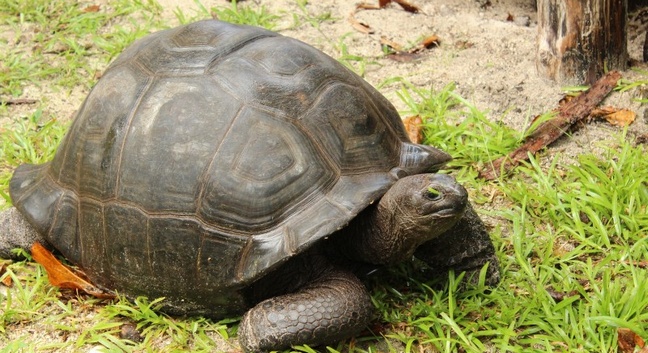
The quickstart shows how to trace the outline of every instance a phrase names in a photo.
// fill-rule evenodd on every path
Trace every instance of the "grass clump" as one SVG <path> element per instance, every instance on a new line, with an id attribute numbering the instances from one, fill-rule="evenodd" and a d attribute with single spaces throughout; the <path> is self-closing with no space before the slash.
<path id="1" fill-rule="evenodd" d="M 486 120 L 483 114 L 452 91 L 452 85 L 437 91 L 406 86 L 398 93 L 411 110 L 406 113 L 422 116 L 425 125 L 426 141 L 450 152 L 455 158 L 449 169 L 474 192 L 473 200 L 491 203 L 494 197 L 498 203 L 489 206 L 488 215 L 505 221 L 491 232 L 501 261 L 502 283 L 494 290 L 481 290 L 477 287 L 461 292 L 454 290 L 452 278 L 442 290 L 425 288 L 435 282 L 415 274 L 401 274 L 397 283 L 409 283 L 405 288 L 378 290 L 375 300 L 384 320 L 393 331 L 386 336 L 403 345 L 393 351 L 412 351 L 432 345 L 439 352 L 476 352 L 491 351 L 530 352 L 611 352 L 617 349 L 616 328 L 627 328 L 646 338 L 648 319 L 645 277 L 648 273 L 645 263 L 648 251 L 645 235 L 648 228 L 648 184 L 645 145 L 635 145 L 624 133 L 602 148 L 603 154 L 588 153 L 579 156 L 571 163 L 560 155 L 536 157 L 518 167 L 510 177 L 494 183 L 486 183 L 474 177 L 480 166 L 516 148 L 525 135 Z M 492 195 L 485 199 L 484 190 Z"/>
<path id="2" fill-rule="evenodd" d="M 0 129 L 0 185 L 7 186 L 15 168 L 21 164 L 27 163 L 34 164 L 40 164 L 45 162 L 51 160 L 55 152 L 67 129 L 67 124 L 60 123 L 55 119 L 48 120 L 44 118 L 42 110 L 38 109 L 27 117 L 12 120 L 10 124 Z M 4 187 L 0 191 L 0 196 L 4 199 L 4 203 L 0 200 L 0 210 L 3 204 L 10 204 L 10 198 Z"/>
<path id="3" fill-rule="evenodd" d="M 557 225 L 554 232 L 584 244 L 590 249 L 604 253 L 616 245 L 627 246 L 629 242 L 637 241 L 645 231 L 648 224 L 648 216 L 645 208 L 648 203 L 648 186 L 644 169 L 648 164 L 641 156 L 646 153 L 644 145 L 634 146 L 623 137 L 619 138 L 618 145 L 604 147 L 604 156 L 598 156 L 589 154 L 578 156 L 577 163 L 563 167 L 558 166 L 559 156 L 555 158 L 548 168 L 542 168 L 536 159 L 532 159 L 530 164 L 519 169 L 520 174 L 517 180 L 503 185 L 502 189 L 510 199 L 518 203 L 525 203 L 528 215 L 534 218 L 543 218 Z"/>
<path id="4" fill-rule="evenodd" d="M 94 83 L 95 69 L 94 61 L 98 56 L 105 57 L 101 61 L 103 65 L 120 52 L 137 37 L 160 25 L 154 20 L 161 10 L 158 4 L 152 1 L 116 1 L 103 8 L 98 5 L 89 5 L 70 0 L 54 0 L 50 1 L 36 0 L 7 0 L 0 2 L 0 26 L 13 33 L 14 42 L 11 50 L 0 50 L 0 95 L 20 96 L 26 83 L 38 80 L 56 78 L 58 85 L 68 88 L 79 86 L 89 87 Z M 123 27 L 115 24 L 119 19 L 136 14 L 144 18 L 129 22 L 137 29 L 133 31 L 125 31 Z M 35 26 L 38 30 L 32 31 Z"/>
<path id="5" fill-rule="evenodd" d="M 454 84 L 449 84 L 437 91 L 415 87 L 405 82 L 403 88 L 397 92 L 399 97 L 408 107 L 407 115 L 416 115 L 421 117 L 423 122 L 424 143 L 435 146 L 450 153 L 453 157 L 453 161 L 449 163 L 449 168 L 460 169 L 468 168 L 474 172 L 479 169 L 486 163 L 510 152 L 523 140 L 523 134 L 498 122 L 493 122 L 486 117 L 485 113 L 454 92 Z M 473 179 L 477 174 L 471 173 Z"/>

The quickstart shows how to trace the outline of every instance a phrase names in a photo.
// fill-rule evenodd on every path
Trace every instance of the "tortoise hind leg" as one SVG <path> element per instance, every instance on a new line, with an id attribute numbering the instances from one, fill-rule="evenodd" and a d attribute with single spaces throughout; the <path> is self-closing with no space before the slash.
<path id="1" fill-rule="evenodd" d="M 314 281 L 295 292 L 274 297 L 261 302 L 248 311 L 244 316 L 239 327 L 239 340 L 245 352 L 263 352 L 285 348 L 298 344 L 316 345 L 335 342 L 360 332 L 372 318 L 373 308 L 370 298 L 364 286 L 359 279 L 349 272 L 340 270 L 329 270 Z"/>
<path id="2" fill-rule="evenodd" d="M 11 251 L 16 248 L 21 248 L 28 251 L 35 242 L 39 242 L 44 245 L 47 244 L 45 240 L 26 220 L 15 207 L 11 208 L 0 213 L 0 258 L 9 259 L 15 259 L 18 257 Z"/>

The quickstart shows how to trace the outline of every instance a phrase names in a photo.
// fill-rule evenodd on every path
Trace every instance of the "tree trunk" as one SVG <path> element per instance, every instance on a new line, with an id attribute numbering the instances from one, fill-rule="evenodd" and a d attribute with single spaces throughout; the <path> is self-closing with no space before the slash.
<path id="1" fill-rule="evenodd" d="M 594 83 L 606 70 L 623 70 L 627 68 L 628 61 L 626 31 L 627 11 L 627 0 L 538 0 L 538 35 L 536 65 L 539 73 L 558 82 L 571 84 Z"/>

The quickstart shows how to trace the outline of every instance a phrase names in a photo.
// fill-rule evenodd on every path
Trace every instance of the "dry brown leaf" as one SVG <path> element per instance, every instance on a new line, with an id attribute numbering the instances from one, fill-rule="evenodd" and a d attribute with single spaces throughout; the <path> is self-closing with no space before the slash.
<path id="1" fill-rule="evenodd" d="M 356 11 L 357 9 L 370 10 L 376 10 L 381 8 L 381 6 L 379 5 L 370 4 L 366 3 L 361 3 L 356 5 Z"/>
<path id="2" fill-rule="evenodd" d="M 398 43 L 389 39 L 384 36 L 381 36 L 380 42 L 382 46 L 386 46 L 390 48 L 392 50 L 396 52 L 400 52 L 403 51 L 403 47 Z"/>
<path id="3" fill-rule="evenodd" d="M 600 107 L 593 109 L 590 115 L 593 118 L 602 118 L 617 111 L 615 108 L 608 106 L 604 107 Z"/>
<path id="4" fill-rule="evenodd" d="M 626 109 L 622 109 L 615 112 L 604 117 L 611 125 L 620 126 L 627 126 L 633 123 L 637 115 L 633 111 Z"/>
<path id="5" fill-rule="evenodd" d="M 82 10 L 82 12 L 91 13 L 95 12 L 99 12 L 100 10 L 100 6 L 98 5 L 90 5 L 88 6 Z"/>
<path id="6" fill-rule="evenodd" d="M 564 95 L 560 100 L 559 99 L 558 106 L 561 107 L 568 103 L 577 96 L 573 95 L 567 94 L 568 95 Z"/>
<path id="7" fill-rule="evenodd" d="M 642 338 L 630 329 L 624 328 L 617 328 L 618 342 L 618 352 L 623 353 L 634 353 L 636 345 L 640 348 L 645 348 L 645 344 Z"/>
<path id="8" fill-rule="evenodd" d="M 112 293 L 106 292 L 96 287 L 75 273 L 69 268 L 64 265 L 48 250 L 38 243 L 34 243 L 31 249 L 33 259 L 44 267 L 48 275 L 49 282 L 53 285 L 62 288 L 79 290 L 98 298 L 112 299 L 116 296 Z"/>
<path id="9" fill-rule="evenodd" d="M 423 51 L 439 44 L 439 37 L 435 35 L 431 35 L 422 40 L 420 44 L 413 48 L 407 51 L 403 51 L 401 46 L 399 44 L 389 40 L 385 38 L 381 38 L 381 45 L 386 45 L 394 49 L 397 52 L 387 55 L 387 57 L 393 60 L 403 62 L 410 62 L 420 57 L 419 53 Z"/>
<path id="10" fill-rule="evenodd" d="M 359 21 L 354 17 L 353 13 L 351 13 L 348 18 L 348 20 L 351 24 L 353 28 L 365 34 L 370 34 L 374 33 L 374 30 L 368 25 Z"/>
<path id="11" fill-rule="evenodd" d="M 590 115 L 593 118 L 598 118 L 607 120 L 611 125 L 620 126 L 627 126 L 634 122 L 636 115 L 633 111 L 626 109 L 619 109 L 609 106 L 594 109 Z"/>
<path id="12" fill-rule="evenodd" d="M 404 0 L 379 0 L 378 6 L 371 4 L 365 3 L 361 3 L 356 5 L 356 9 L 363 9 L 370 10 L 381 9 L 387 6 L 389 3 L 394 2 L 401 6 L 404 10 L 408 12 L 417 13 L 421 12 L 420 8 Z"/>
<path id="13" fill-rule="evenodd" d="M 434 35 L 430 35 L 422 40 L 418 47 L 414 50 L 416 51 L 417 50 L 430 49 L 430 48 L 438 46 L 440 40 L 438 36 Z"/>
<path id="14" fill-rule="evenodd" d="M 575 291 L 565 292 L 559 292 L 555 290 L 551 285 L 550 287 L 546 288 L 547 293 L 557 302 L 560 302 L 567 298 L 578 295 L 578 292 L 574 290 Z"/>
<path id="15" fill-rule="evenodd" d="M 392 0 L 401 6 L 404 10 L 408 12 L 417 13 L 421 12 L 420 8 L 404 0 Z"/>
<path id="16" fill-rule="evenodd" d="M 423 138 L 422 131 L 422 126 L 423 122 L 421 116 L 415 115 L 417 116 L 411 116 L 404 119 L 403 122 L 404 125 L 410 140 L 414 143 L 419 144 L 421 143 Z"/>

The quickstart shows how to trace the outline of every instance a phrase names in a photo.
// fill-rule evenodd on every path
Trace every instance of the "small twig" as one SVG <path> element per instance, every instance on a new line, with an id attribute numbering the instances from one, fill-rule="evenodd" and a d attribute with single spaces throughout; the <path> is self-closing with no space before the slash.
<path id="1" fill-rule="evenodd" d="M 586 118 L 590 113 L 611 91 L 616 85 L 621 76 L 619 72 L 613 71 L 605 75 L 593 84 L 591 88 L 557 109 L 557 116 L 554 118 L 543 123 L 531 134 L 526 138 L 526 142 L 517 149 L 506 156 L 497 159 L 480 171 L 480 176 L 488 180 L 492 180 L 498 177 L 501 172 L 505 172 L 509 170 L 520 162 L 528 159 L 529 153 L 535 153 L 553 142 L 561 136 L 567 131 L 576 123 Z"/>
<path id="2" fill-rule="evenodd" d="M 15 99 L 0 99 L 0 105 L 16 105 L 29 104 L 33 104 L 37 103 L 37 99 L 23 98 L 17 98 Z"/>

